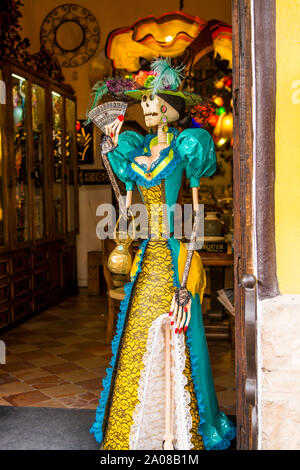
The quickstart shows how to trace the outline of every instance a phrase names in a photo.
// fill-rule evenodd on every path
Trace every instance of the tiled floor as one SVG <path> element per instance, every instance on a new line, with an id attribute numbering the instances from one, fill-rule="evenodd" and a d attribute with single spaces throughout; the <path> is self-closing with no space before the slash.
<path id="1" fill-rule="evenodd" d="M 6 365 L 0 365 L 0 405 L 53 407 L 62 408 L 82 408 L 93 409 L 97 407 L 99 394 L 103 377 L 110 358 L 110 347 L 104 344 L 106 302 L 104 298 L 87 296 L 87 289 L 82 289 L 79 294 L 44 312 L 1 337 L 6 343 Z M 234 369 L 234 353 L 228 343 L 217 342 L 209 344 L 210 354 L 216 389 L 221 410 L 229 414 L 235 414 Z"/>

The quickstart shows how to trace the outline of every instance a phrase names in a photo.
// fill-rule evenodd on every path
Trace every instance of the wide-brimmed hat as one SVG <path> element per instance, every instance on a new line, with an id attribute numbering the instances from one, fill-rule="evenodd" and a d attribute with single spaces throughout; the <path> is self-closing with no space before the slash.
<path id="1" fill-rule="evenodd" d="M 193 107 L 199 105 L 205 108 L 216 107 L 212 101 L 197 94 L 179 89 L 184 75 L 184 67 L 172 67 L 170 59 L 166 58 L 158 59 L 151 63 L 151 71 L 146 71 L 142 70 L 136 75 L 132 74 L 126 77 L 121 77 L 107 78 L 96 83 L 93 87 L 91 101 L 88 107 L 87 114 L 101 101 L 103 97 L 107 94 L 119 101 L 126 101 L 130 104 L 142 99 L 143 95 L 148 92 L 155 94 L 161 97 L 165 96 L 165 100 L 173 105 L 174 101 L 172 98 L 178 97 L 184 100 L 185 107 Z M 88 117 L 86 123 L 91 122 Z"/>
<path id="2" fill-rule="evenodd" d="M 203 103 L 204 99 L 200 95 L 182 90 L 179 89 L 184 73 L 183 74 L 184 67 L 172 67 L 169 59 L 164 58 L 155 60 L 151 65 L 151 71 L 141 71 L 134 77 L 134 81 L 139 85 L 140 88 L 124 91 L 125 94 L 137 100 L 141 100 L 143 95 L 147 92 L 151 92 L 154 94 L 160 94 L 171 95 L 183 98 L 187 106 L 194 106 Z"/>

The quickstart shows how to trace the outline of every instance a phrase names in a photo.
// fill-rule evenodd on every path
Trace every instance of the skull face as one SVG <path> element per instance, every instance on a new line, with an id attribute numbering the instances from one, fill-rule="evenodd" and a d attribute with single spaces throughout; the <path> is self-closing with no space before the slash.
<path id="1" fill-rule="evenodd" d="M 150 92 L 146 92 L 142 97 L 141 104 L 144 113 L 146 126 L 149 127 L 154 127 L 160 124 L 160 123 L 165 124 L 162 120 L 162 116 L 166 116 L 168 123 L 171 123 L 179 119 L 179 114 L 174 108 L 158 95 L 155 95 Z M 163 114 L 161 109 L 164 106 L 166 110 Z"/>

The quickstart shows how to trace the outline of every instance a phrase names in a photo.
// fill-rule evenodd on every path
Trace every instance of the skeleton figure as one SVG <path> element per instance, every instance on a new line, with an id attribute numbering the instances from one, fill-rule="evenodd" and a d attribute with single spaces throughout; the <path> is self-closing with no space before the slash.
<path id="1" fill-rule="evenodd" d="M 114 148 L 108 150 L 107 159 L 115 175 L 125 183 L 127 192 L 126 205 L 130 207 L 132 200 L 132 190 L 137 186 L 148 211 L 149 225 L 155 235 L 144 240 L 140 246 L 131 270 L 131 282 L 125 286 L 125 297 L 121 304 L 115 336 L 112 342 L 112 358 L 105 377 L 96 419 L 91 431 L 104 450 L 141 450 L 178 449 L 182 450 L 217 449 L 226 449 L 235 435 L 235 427 L 219 409 L 213 383 L 201 311 L 201 304 L 205 283 L 205 274 L 200 255 L 194 251 L 194 242 L 199 217 L 198 192 L 200 177 L 213 175 L 216 167 L 214 144 L 210 135 L 205 130 L 188 128 L 181 132 L 169 125 L 177 120 L 181 128 L 187 116 L 186 107 L 202 102 L 198 95 L 179 90 L 180 70 L 172 68 L 169 61 L 161 59 L 154 62 L 151 72 L 141 71 L 123 92 L 115 93 L 125 84 L 123 79 L 118 83 L 103 82 L 97 89 L 102 93 L 103 89 L 112 89 L 112 97 L 119 99 L 121 93 L 141 101 L 146 126 L 158 131 L 144 136 L 132 131 L 120 133 L 124 120 L 123 114 L 105 128 L 106 141 L 112 140 Z M 174 237 L 174 214 L 167 209 L 176 204 L 184 170 L 189 180 L 192 193 L 195 220 L 188 252 L 183 243 Z M 160 207 L 157 218 L 151 216 L 152 204 Z M 170 236 L 166 235 L 164 227 L 168 227 Z"/>
<path id="2" fill-rule="evenodd" d="M 141 156 L 137 156 L 135 159 L 138 164 L 145 164 L 148 170 L 155 161 L 159 158 L 161 150 L 168 147 L 167 138 L 167 133 L 163 131 L 167 122 L 172 123 L 178 120 L 180 116 L 179 112 L 164 99 L 160 96 L 149 91 L 144 93 L 141 100 L 141 105 L 143 110 L 146 126 L 150 128 L 157 127 L 158 143 L 151 148 L 151 157 Z M 175 325 L 175 331 L 180 333 L 187 330 L 190 321 L 191 313 L 191 297 L 186 288 L 186 283 L 190 265 L 186 264 L 186 275 L 181 286 L 174 295 L 170 309 L 171 325 Z M 114 145 L 117 146 L 120 132 L 124 121 L 117 119 L 108 126 L 106 126 L 106 135 L 110 136 Z M 194 214 L 197 214 L 198 206 L 198 188 L 192 188 Z M 132 198 L 132 191 L 127 191 L 126 204 L 128 208 L 131 204 Z M 194 224 L 194 235 L 197 231 L 197 226 Z M 191 262 L 191 255 L 187 261 Z"/>

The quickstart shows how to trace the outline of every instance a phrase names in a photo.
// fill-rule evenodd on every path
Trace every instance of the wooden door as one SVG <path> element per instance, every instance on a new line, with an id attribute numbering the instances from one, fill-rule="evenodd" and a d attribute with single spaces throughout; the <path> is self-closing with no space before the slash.
<path id="1" fill-rule="evenodd" d="M 237 403 L 237 449 L 258 449 L 257 388 L 257 360 L 256 309 L 257 300 L 273 297 L 279 294 L 276 273 L 276 265 L 274 215 L 275 145 L 276 73 L 276 0 L 233 0 L 233 97 L 234 119 L 234 254 L 236 329 L 236 381 Z"/>

